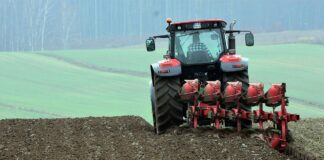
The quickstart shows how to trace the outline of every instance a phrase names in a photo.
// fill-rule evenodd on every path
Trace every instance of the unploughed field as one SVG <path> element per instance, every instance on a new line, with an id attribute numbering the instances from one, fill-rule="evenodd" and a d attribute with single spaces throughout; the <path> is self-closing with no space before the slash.
<path id="1" fill-rule="evenodd" d="M 72 117 L 101 116 L 138 115 L 152 123 L 149 96 L 149 64 L 160 60 L 165 52 L 164 47 L 158 45 L 158 50 L 152 53 L 147 53 L 143 45 L 129 47 L 92 50 L 78 50 L 56 51 L 37 53 L 0 53 L 0 119 L 15 118 L 49 118 Z M 249 58 L 249 73 L 251 82 L 264 82 L 266 90 L 271 83 L 282 82 L 287 82 L 287 96 L 291 97 L 288 111 L 300 114 L 302 118 L 311 117 L 324 117 L 324 79 L 324 69 L 321 62 L 324 57 L 324 46 L 305 44 L 286 44 L 284 45 L 264 45 L 252 47 L 238 47 L 238 53 Z"/>

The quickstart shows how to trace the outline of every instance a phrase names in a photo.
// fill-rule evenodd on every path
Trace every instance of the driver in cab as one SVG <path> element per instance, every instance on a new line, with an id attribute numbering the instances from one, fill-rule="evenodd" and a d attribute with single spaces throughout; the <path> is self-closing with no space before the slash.
<path id="1" fill-rule="evenodd" d="M 192 62 L 194 61 L 199 63 L 200 62 L 206 62 L 207 59 L 207 62 L 211 60 L 212 59 L 211 54 L 209 50 L 205 44 L 201 42 L 200 41 L 199 33 L 196 33 L 192 35 L 192 42 L 188 47 L 188 60 Z"/>

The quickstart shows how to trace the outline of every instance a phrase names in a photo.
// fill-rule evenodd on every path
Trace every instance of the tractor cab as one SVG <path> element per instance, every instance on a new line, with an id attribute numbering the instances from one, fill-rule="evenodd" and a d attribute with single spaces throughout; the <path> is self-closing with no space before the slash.
<path id="1" fill-rule="evenodd" d="M 164 72 L 161 76 L 168 76 L 177 74 L 177 72 L 181 71 L 181 79 L 193 79 L 197 78 L 203 81 L 210 80 L 221 80 L 222 71 L 221 68 L 231 72 L 243 70 L 247 68 L 247 59 L 245 59 L 235 55 L 235 33 L 247 32 L 245 36 L 246 44 L 248 46 L 254 46 L 254 40 L 253 35 L 250 31 L 234 30 L 233 29 L 235 22 L 231 23 L 229 30 L 225 30 L 226 22 L 220 19 L 204 20 L 197 20 L 173 23 L 168 17 L 167 21 L 168 25 L 167 30 L 169 34 L 150 37 L 146 41 L 147 51 L 155 51 L 155 38 L 168 38 L 169 42 L 169 47 L 165 57 L 167 61 L 177 61 L 176 64 L 181 64 L 181 70 L 179 67 L 175 67 L 161 71 Z M 153 64 L 151 69 L 159 74 L 159 69 L 162 68 Z M 223 59 L 228 60 L 228 59 L 239 60 L 237 61 L 231 61 L 230 63 L 222 61 Z M 226 43 L 226 34 L 228 34 L 228 43 Z M 233 65 L 237 66 L 234 68 L 231 66 Z M 165 62 L 163 61 L 159 63 Z"/>
<path id="2" fill-rule="evenodd" d="M 175 58 L 184 64 L 203 64 L 216 62 L 221 54 L 225 52 L 226 46 L 225 38 L 223 32 L 224 32 L 223 28 L 227 25 L 224 21 L 218 20 L 203 20 L 205 21 L 199 20 L 201 21 L 190 21 L 178 23 L 174 23 L 169 25 L 168 30 L 170 32 L 171 40 L 171 49 L 170 56 Z"/>
<path id="3" fill-rule="evenodd" d="M 190 64 L 204 64 L 213 63 L 219 60 L 222 55 L 227 54 L 235 54 L 235 37 L 233 33 L 248 32 L 245 37 L 247 47 L 248 46 L 254 46 L 253 34 L 249 31 L 244 31 L 232 30 L 235 22 L 230 25 L 230 30 L 226 31 L 225 29 L 226 25 L 225 21 L 219 19 L 207 20 L 197 20 L 181 22 L 173 23 L 168 17 L 167 21 L 168 25 L 167 30 L 170 33 L 167 35 L 162 35 L 150 37 L 146 42 L 147 47 L 147 51 L 155 51 L 155 44 L 154 39 L 159 38 L 168 38 L 170 42 L 169 48 L 167 53 L 170 58 L 174 58 L 180 61 L 183 65 Z M 226 44 L 225 35 L 227 34 L 229 34 L 228 39 L 228 49 Z"/>

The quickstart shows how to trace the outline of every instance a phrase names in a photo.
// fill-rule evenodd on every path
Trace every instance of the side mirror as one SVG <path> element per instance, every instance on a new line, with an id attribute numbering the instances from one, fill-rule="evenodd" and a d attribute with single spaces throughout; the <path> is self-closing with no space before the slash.
<path id="1" fill-rule="evenodd" d="M 146 48 L 148 52 L 154 51 L 155 49 L 155 43 L 154 38 L 151 37 L 147 39 L 146 42 Z"/>
<path id="2" fill-rule="evenodd" d="M 245 40 L 246 46 L 253 46 L 254 44 L 254 37 L 252 33 L 250 32 L 251 33 L 246 33 L 245 36 Z"/>

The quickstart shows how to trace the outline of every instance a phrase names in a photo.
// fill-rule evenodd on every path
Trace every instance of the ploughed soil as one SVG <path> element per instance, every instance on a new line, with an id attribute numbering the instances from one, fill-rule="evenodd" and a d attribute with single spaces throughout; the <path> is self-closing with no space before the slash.
<path id="1" fill-rule="evenodd" d="M 293 140 L 291 144 L 289 145 L 291 146 L 300 153 L 308 155 L 309 157 L 324 160 L 324 118 L 317 118 L 313 119 L 307 119 L 294 123 L 292 122 L 288 124 L 290 130 L 292 134 Z"/>
<path id="2" fill-rule="evenodd" d="M 256 131 L 243 131 L 239 133 L 229 130 L 217 130 L 209 128 L 201 128 L 197 129 L 185 128 L 176 128 L 163 135 L 155 135 L 151 125 L 141 118 L 132 116 L 125 116 L 121 117 L 97 118 L 57 119 L 19 120 L 0 120 L 0 159 L 150 159 L 224 159 L 293 159 L 270 148 L 262 139 L 261 133 Z M 307 151 L 323 152 L 323 140 L 323 120 L 321 122 L 322 128 L 318 129 L 319 126 L 312 126 L 312 130 L 305 129 L 299 130 L 298 124 L 292 127 L 293 133 L 297 133 L 303 135 L 295 138 L 294 145 L 299 144 L 295 142 L 299 139 L 301 144 L 308 143 L 310 147 Z M 301 124 L 308 124 L 311 120 L 300 121 Z M 315 136 L 317 131 L 321 132 L 319 137 Z M 304 150 L 302 146 L 300 150 Z M 316 150 L 316 145 L 319 145 Z M 307 135 L 304 135 L 306 131 Z"/>

